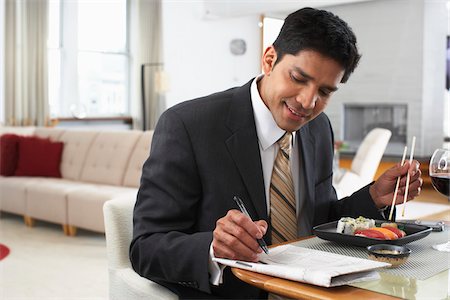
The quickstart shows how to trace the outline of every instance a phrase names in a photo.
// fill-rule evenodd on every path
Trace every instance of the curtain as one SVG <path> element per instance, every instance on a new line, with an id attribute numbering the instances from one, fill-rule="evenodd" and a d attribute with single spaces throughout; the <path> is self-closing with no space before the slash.
<path id="1" fill-rule="evenodd" d="M 136 128 L 147 130 L 154 128 L 160 115 L 165 108 L 165 101 L 164 97 L 165 85 L 165 78 L 163 65 L 162 46 L 162 4 L 161 0 L 136 0 L 130 2 L 130 18 L 131 22 L 130 35 L 130 52 L 132 57 L 131 80 L 132 85 L 131 100 L 131 110 L 133 117 L 133 123 Z"/>
<path id="2" fill-rule="evenodd" d="M 6 0 L 5 5 L 5 124 L 12 126 L 40 126 L 47 125 L 49 121 L 47 59 L 48 13 L 48 0 L 31 1 L 15 0 Z"/>

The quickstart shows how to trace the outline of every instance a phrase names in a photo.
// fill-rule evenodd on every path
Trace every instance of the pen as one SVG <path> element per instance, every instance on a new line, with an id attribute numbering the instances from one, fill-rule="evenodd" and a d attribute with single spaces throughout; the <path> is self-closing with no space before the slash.
<path id="1" fill-rule="evenodd" d="M 251 219 L 251 218 L 248 212 L 245 207 L 243 201 L 237 196 L 232 197 L 239 207 L 239 208 L 243 214 L 244 214 Z M 269 251 L 267 245 L 263 239 L 257 239 L 257 241 L 263 251 L 267 254 L 269 254 Z"/>

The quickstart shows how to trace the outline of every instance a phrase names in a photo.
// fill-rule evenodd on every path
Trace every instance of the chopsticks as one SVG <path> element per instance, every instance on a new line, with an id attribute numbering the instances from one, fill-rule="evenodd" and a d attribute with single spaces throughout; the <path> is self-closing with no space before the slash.
<path id="1" fill-rule="evenodd" d="M 406 181 L 406 186 L 404 196 L 402 212 L 402 216 L 404 216 L 405 208 L 408 195 L 408 192 L 410 180 L 410 174 L 408 170 Z M 416 138 L 417 137 L 413 136 L 411 149 L 409 162 L 410 164 L 412 163 L 414 151 Z"/>
<path id="2" fill-rule="evenodd" d="M 388 220 L 392 221 L 393 212 L 398 192 L 401 176 L 398 176 L 394 193 L 392 201 L 391 208 Z M 406 186 L 404 195 L 402 212 L 402 216 L 404 216 L 405 208 L 406 201 L 408 196 L 408 192 L 410 180 L 410 175 L 408 170 L 406 181 Z M 416 138 L 417 137 L 413 136 L 409 161 L 410 165 L 412 163 L 414 152 Z M 401 162 L 401 166 L 403 166 L 405 161 L 407 150 L 407 146 L 405 146 Z"/>
<path id="3" fill-rule="evenodd" d="M 392 221 L 392 217 L 395 205 L 395 201 L 397 197 L 400 181 L 401 177 L 399 176 L 398 176 L 395 189 L 394 194 L 392 201 L 390 212 L 388 220 L 391 221 Z M 404 164 L 408 146 L 405 146 L 404 149 L 402 158 L 401 162 L 401 166 L 405 165 Z"/>

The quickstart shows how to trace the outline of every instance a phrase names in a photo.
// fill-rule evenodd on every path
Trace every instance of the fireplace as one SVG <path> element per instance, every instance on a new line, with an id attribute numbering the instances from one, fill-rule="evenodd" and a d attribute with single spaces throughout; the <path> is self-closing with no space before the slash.
<path id="1" fill-rule="evenodd" d="M 343 132 L 344 140 L 348 146 L 347 151 L 351 153 L 355 152 L 368 132 L 374 128 L 385 128 L 390 130 L 392 134 L 389 144 L 386 149 L 385 154 L 396 155 L 401 154 L 407 142 L 407 104 L 344 104 L 344 113 Z"/>

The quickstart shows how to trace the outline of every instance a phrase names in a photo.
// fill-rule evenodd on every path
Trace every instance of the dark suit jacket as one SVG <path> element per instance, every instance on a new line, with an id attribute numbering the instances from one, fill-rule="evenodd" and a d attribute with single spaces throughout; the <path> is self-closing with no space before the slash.
<path id="1" fill-rule="evenodd" d="M 217 288 L 209 284 L 208 266 L 209 248 L 212 241 L 212 233 L 218 219 L 226 215 L 229 209 L 239 209 L 232 199 L 234 195 L 239 195 L 243 200 L 253 220 L 264 219 L 270 224 L 267 212 L 260 154 L 250 94 L 251 81 L 244 86 L 179 104 L 167 110 L 160 118 L 153 137 L 150 156 L 144 164 L 140 187 L 134 213 L 134 232 L 129 254 L 133 267 L 140 274 L 167 287 L 186 298 L 210 298 L 214 295 L 227 298 L 266 298 L 263 292 L 242 282 L 233 276 L 226 267 L 224 283 Z M 303 207 L 303 217 L 309 219 L 309 224 L 316 225 L 337 219 L 342 216 L 364 216 L 380 219 L 381 215 L 375 207 L 366 187 L 342 201 L 337 201 L 336 194 L 332 186 L 333 135 L 330 123 L 326 115 L 322 114 L 299 130 L 299 152 L 303 162 L 301 170 L 304 175 L 304 190 L 306 202 Z M 264 238 L 270 244 L 270 226 Z"/>

